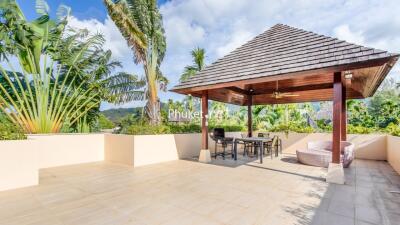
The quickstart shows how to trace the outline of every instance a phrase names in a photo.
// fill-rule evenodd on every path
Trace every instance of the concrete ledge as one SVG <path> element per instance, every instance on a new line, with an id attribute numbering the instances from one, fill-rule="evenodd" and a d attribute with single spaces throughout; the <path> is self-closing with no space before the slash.
<path id="1" fill-rule="evenodd" d="M 0 141 L 0 191 L 8 190 L 12 189 L 19 188 L 36 185 L 39 183 L 39 179 L 38 154 L 37 147 L 35 141 L 31 140 L 23 140 L 19 141 Z"/>
<path id="2" fill-rule="evenodd" d="M 344 184 L 345 182 L 345 178 L 344 174 L 343 165 L 341 162 L 340 164 L 334 163 L 329 163 L 328 171 L 326 179 L 326 182 L 330 183 L 339 184 Z"/>
<path id="3" fill-rule="evenodd" d="M 34 140 L 38 148 L 38 154 L 39 168 L 46 168 L 93 162 L 104 161 L 104 134 L 53 134 L 45 135 L 29 135 L 29 138 Z"/>
<path id="4" fill-rule="evenodd" d="M 134 166 L 134 136 L 130 135 L 126 135 L 106 134 L 104 136 L 104 160 L 110 162 L 128 165 L 129 166 Z"/>

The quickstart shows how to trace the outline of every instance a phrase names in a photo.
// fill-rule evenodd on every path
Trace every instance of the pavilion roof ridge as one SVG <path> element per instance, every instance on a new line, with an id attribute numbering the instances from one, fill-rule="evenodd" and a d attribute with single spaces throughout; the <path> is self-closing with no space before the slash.
<path id="1" fill-rule="evenodd" d="M 371 62 L 380 60 L 395 62 L 399 56 L 399 54 L 348 42 L 337 38 L 294 27 L 286 24 L 278 23 L 268 29 L 226 55 L 207 66 L 201 71 L 187 80 L 180 83 L 174 87 L 171 91 L 180 92 L 180 90 L 209 86 L 232 82 L 276 76 L 335 67 L 340 68 L 354 67 L 356 64 L 361 68 Z"/>

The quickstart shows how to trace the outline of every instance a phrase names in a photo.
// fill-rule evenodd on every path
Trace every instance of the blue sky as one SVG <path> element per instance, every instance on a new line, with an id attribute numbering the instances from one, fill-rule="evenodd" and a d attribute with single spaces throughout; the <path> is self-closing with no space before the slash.
<path id="1" fill-rule="evenodd" d="M 106 19 L 107 13 L 105 8 L 103 4 L 103 0 L 48 0 L 47 2 L 52 11 L 51 12 L 54 17 L 57 7 L 62 4 L 69 6 L 73 9 L 73 15 L 79 19 L 88 19 L 95 18 L 101 21 Z M 21 7 L 24 12 L 29 19 L 34 19 L 36 15 L 35 10 L 35 0 L 17 0 Z M 159 0 L 158 3 L 160 5 L 166 2 L 168 0 Z"/>
<path id="2" fill-rule="evenodd" d="M 273 0 L 167 0 L 158 1 L 163 18 L 167 41 L 167 53 L 161 67 L 162 71 L 170 81 L 169 89 L 176 84 L 185 66 L 191 63 L 190 51 L 196 47 L 206 48 L 206 63 L 208 64 L 223 56 L 275 24 L 280 23 L 338 38 L 350 42 L 393 52 L 400 53 L 400 5 L 398 0 Z M 132 58 L 132 53 L 112 21 L 107 16 L 106 10 L 101 0 L 48 0 L 53 14 L 56 10 L 58 5 L 63 4 L 72 7 L 72 16 L 69 21 L 70 26 L 78 28 L 87 28 L 93 32 L 102 32 L 107 40 L 103 48 L 112 50 L 114 59 L 121 61 L 124 66 L 122 70 L 139 75 L 144 75 L 141 67 L 134 64 Z M 35 17 L 34 0 L 18 0 L 27 17 L 31 19 Z M 179 99 L 183 97 L 170 92 L 160 93 L 161 100 L 166 101 L 170 98 Z M 113 107 L 129 107 L 141 105 L 137 102 L 131 102 L 120 106 L 116 106 L 106 103 L 102 104 L 102 109 Z M 398 79 L 400 71 L 399 66 L 395 66 L 389 76 Z"/>

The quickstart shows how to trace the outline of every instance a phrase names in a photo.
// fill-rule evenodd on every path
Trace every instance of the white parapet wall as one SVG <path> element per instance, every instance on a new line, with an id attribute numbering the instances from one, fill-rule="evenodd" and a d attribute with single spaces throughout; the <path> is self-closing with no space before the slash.
<path id="1" fill-rule="evenodd" d="M 201 147 L 201 134 L 196 133 L 192 134 L 174 134 L 152 135 L 127 135 L 105 134 L 105 160 L 110 162 L 121 163 L 126 165 L 135 166 L 135 167 L 181 159 L 188 159 L 198 157 Z M 240 137 L 241 132 L 229 132 L 226 136 L 235 137 Z M 209 139 L 209 148 L 213 153 L 215 145 L 213 140 Z"/>
<path id="2" fill-rule="evenodd" d="M 392 167 L 396 172 L 400 174 L 400 137 L 390 136 L 388 136 L 387 139 L 387 160 Z"/>
<path id="3" fill-rule="evenodd" d="M 35 141 L 31 140 L 16 140 L 14 141 L 0 141 L 0 191 L 24 187 L 29 186 L 37 185 L 39 181 L 39 177 L 38 172 L 39 168 L 38 163 L 38 151 L 37 146 Z"/>
<path id="4" fill-rule="evenodd" d="M 29 138 L 36 141 L 38 148 L 38 158 L 39 168 L 45 168 L 69 165 L 83 163 L 102 161 L 104 160 L 104 134 L 44 134 L 42 135 L 30 135 Z"/>
<path id="5" fill-rule="evenodd" d="M 102 161 L 118 163 L 136 167 L 176 160 L 198 157 L 201 147 L 201 134 L 178 134 L 156 135 L 127 135 L 105 134 L 56 134 L 52 135 L 29 135 L 28 140 L 14 141 L 0 141 L 0 190 L 5 190 L 38 184 L 38 170 L 44 168 Z M 400 137 L 396 137 L 377 134 L 369 135 L 349 135 L 347 139 L 355 144 L 356 158 L 378 160 L 387 160 L 398 173 L 400 173 Z M 278 135 L 282 140 L 284 152 L 294 156 L 297 149 L 305 148 L 308 141 L 323 140 L 330 140 L 333 134 L 321 133 L 305 134 L 291 133 L 287 136 L 282 133 L 271 133 L 271 136 Z M 242 132 L 232 132 L 225 135 L 231 137 L 240 137 Z M 209 138 L 209 149 L 214 153 L 214 142 Z"/>
<path id="6" fill-rule="evenodd" d="M 104 157 L 105 161 L 133 166 L 134 164 L 134 136 L 132 135 L 109 134 L 108 134 L 104 134 Z"/>

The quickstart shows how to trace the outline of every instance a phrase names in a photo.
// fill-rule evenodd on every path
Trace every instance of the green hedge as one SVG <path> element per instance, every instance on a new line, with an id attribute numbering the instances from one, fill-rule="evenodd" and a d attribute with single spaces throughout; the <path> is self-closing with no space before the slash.
<path id="1" fill-rule="evenodd" d="M 348 125 L 347 126 L 347 133 L 352 134 L 368 134 L 373 133 L 377 131 L 376 129 L 360 126 L 355 126 L 350 124 Z"/>
<path id="2" fill-rule="evenodd" d="M 0 118 L 0 140 L 22 140 L 27 138 L 23 131 L 19 128 L 4 118 L 1 118 L 1 115 Z"/>
<path id="3" fill-rule="evenodd" d="M 288 133 L 292 132 L 299 133 L 311 133 L 315 132 L 315 129 L 309 126 L 305 126 L 298 124 L 289 124 L 287 125 L 283 124 L 279 124 L 267 130 L 267 131 L 272 132 L 281 132 Z"/>
<path id="4" fill-rule="evenodd" d="M 168 124 L 164 125 L 152 126 L 145 124 L 140 125 L 136 124 L 130 126 L 125 129 L 123 133 L 127 134 L 138 135 L 144 135 L 167 134 L 173 134 L 194 133 L 201 133 L 201 126 L 196 124 Z M 219 127 L 224 128 L 226 132 L 230 132 L 243 131 L 245 130 L 245 127 L 237 125 L 223 125 L 219 126 L 212 126 L 208 127 L 210 132 L 214 127 Z"/>
<path id="5" fill-rule="evenodd" d="M 139 135 L 172 134 L 197 133 L 201 133 L 201 126 L 197 124 L 167 124 L 155 126 L 151 126 L 147 124 L 136 124 L 125 128 L 123 132 L 124 134 Z M 397 125 L 390 125 L 387 129 L 383 130 L 379 130 L 374 128 L 370 128 L 359 126 L 348 125 L 347 130 L 349 134 L 358 134 L 383 133 L 387 133 L 396 136 L 400 136 L 400 127 Z M 292 125 L 286 126 L 281 124 L 265 131 L 270 132 L 281 132 L 288 133 L 292 132 L 301 133 L 312 133 L 317 131 L 313 128 L 308 126 Z M 237 125 L 222 125 L 218 126 L 214 125 L 209 125 L 209 132 L 215 127 L 219 127 L 224 128 L 226 132 L 231 132 L 246 131 L 248 127 Z"/>
<path id="6" fill-rule="evenodd" d="M 400 126 L 394 124 L 390 124 L 385 130 L 385 132 L 390 134 L 394 136 L 400 136 Z"/>

